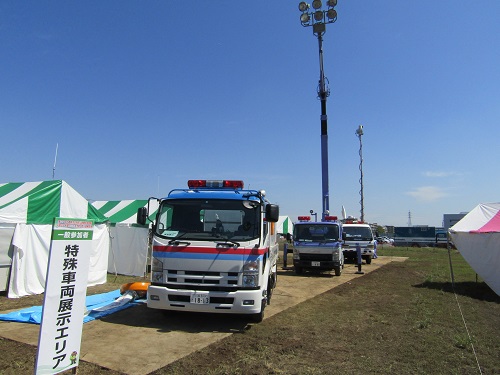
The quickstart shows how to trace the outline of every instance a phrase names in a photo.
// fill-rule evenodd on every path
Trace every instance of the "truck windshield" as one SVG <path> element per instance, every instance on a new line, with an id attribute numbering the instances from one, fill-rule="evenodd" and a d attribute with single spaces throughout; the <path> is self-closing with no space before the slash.
<path id="1" fill-rule="evenodd" d="M 339 241 L 339 229 L 337 224 L 310 224 L 306 225 L 296 225 L 294 229 L 294 241 L 308 241 L 312 242 L 333 241 Z"/>
<path id="2" fill-rule="evenodd" d="M 373 239 L 373 235 L 371 229 L 368 227 L 344 226 L 343 229 L 344 234 L 345 233 L 346 237 L 346 241 L 372 241 Z"/>
<path id="3" fill-rule="evenodd" d="M 220 240 L 229 239 L 243 241 L 258 238 L 260 233 L 260 217 L 259 202 L 255 201 L 223 200 L 219 199 L 209 200 L 200 200 L 190 199 L 188 200 L 165 200 L 161 204 L 157 218 L 156 235 L 166 238 L 188 240 Z"/>

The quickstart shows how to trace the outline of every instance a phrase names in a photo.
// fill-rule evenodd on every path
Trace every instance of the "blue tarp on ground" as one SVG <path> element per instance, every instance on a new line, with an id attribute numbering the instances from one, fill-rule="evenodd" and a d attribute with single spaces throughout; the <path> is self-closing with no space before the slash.
<path id="1" fill-rule="evenodd" d="M 127 298 L 130 296 L 120 294 L 120 290 L 117 290 L 106 293 L 88 296 L 86 298 L 86 306 L 88 313 L 84 318 L 84 323 L 88 322 L 130 307 L 137 305 L 132 298 Z M 4 314 L 0 314 L 0 320 L 17 322 L 21 322 L 37 324 L 41 324 L 42 310 L 42 306 L 35 306 Z"/>

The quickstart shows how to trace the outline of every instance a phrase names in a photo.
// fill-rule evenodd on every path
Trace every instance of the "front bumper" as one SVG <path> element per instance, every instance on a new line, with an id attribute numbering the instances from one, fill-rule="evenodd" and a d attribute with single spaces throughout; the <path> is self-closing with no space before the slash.
<path id="1" fill-rule="evenodd" d="M 357 256 L 357 250 L 354 248 L 350 249 L 343 249 L 343 253 L 345 258 L 350 258 L 348 259 L 356 258 Z M 374 253 L 373 249 L 369 249 L 363 248 L 362 247 L 361 252 L 362 257 L 369 257 L 373 258 L 374 254 Z"/>
<path id="2" fill-rule="evenodd" d="M 259 313 L 261 310 L 263 295 L 261 290 L 240 290 L 232 292 L 220 292 L 212 291 L 208 292 L 210 299 L 210 303 L 204 304 L 190 303 L 191 294 L 197 292 L 193 290 L 172 289 L 162 286 L 149 286 L 148 291 L 147 307 L 151 308 L 171 310 L 197 312 L 225 313 L 248 314 L 252 314 Z M 248 305 L 248 301 L 253 301 L 252 305 Z"/>
<path id="3" fill-rule="evenodd" d="M 301 260 L 297 260 L 293 260 L 294 267 L 313 269 L 322 270 L 331 270 L 335 268 L 336 267 L 340 267 L 341 265 L 340 261 L 321 261 Z"/>

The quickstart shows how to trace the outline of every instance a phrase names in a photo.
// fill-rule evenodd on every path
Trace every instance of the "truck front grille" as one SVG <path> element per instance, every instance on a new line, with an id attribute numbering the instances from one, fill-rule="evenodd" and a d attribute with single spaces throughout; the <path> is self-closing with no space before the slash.
<path id="1" fill-rule="evenodd" d="M 331 261 L 332 259 L 332 254 L 317 254 L 301 253 L 300 255 L 300 259 L 306 261 Z"/>
<path id="2" fill-rule="evenodd" d="M 239 279 L 239 272 L 215 272 L 211 271 L 173 270 L 164 270 L 167 274 L 167 279 L 168 283 L 179 284 L 201 285 L 208 286 L 237 286 Z"/>

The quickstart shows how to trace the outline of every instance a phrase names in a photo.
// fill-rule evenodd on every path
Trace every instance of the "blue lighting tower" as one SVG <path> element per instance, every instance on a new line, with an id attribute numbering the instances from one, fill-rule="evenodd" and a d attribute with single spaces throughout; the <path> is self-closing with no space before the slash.
<path id="1" fill-rule="evenodd" d="M 328 89 L 323 69 L 323 50 L 322 46 L 323 40 L 323 35 L 326 31 L 326 24 L 335 22 L 337 18 L 337 13 L 334 8 L 337 4 L 337 0 L 330 0 L 326 1 L 326 9 L 324 8 L 321 0 L 314 0 L 311 5 L 303 1 L 299 3 L 299 9 L 302 13 L 300 19 L 302 26 L 306 27 L 313 26 L 313 34 L 317 36 L 319 47 L 320 75 L 317 93 L 321 103 L 321 149 L 322 171 L 322 221 L 329 215 L 329 195 L 328 162 L 328 142 L 327 119 L 326 106 L 327 98 L 331 91 Z"/>

